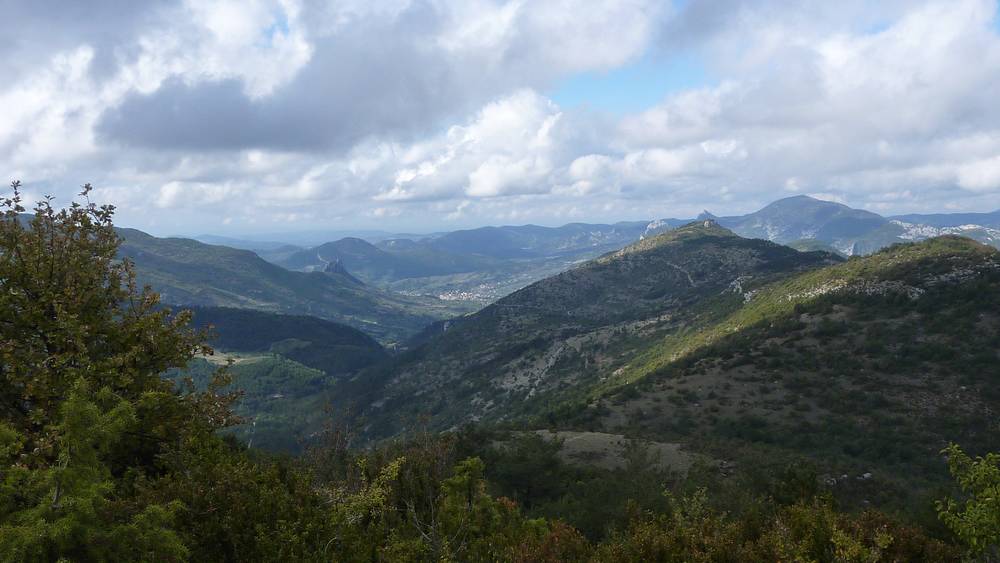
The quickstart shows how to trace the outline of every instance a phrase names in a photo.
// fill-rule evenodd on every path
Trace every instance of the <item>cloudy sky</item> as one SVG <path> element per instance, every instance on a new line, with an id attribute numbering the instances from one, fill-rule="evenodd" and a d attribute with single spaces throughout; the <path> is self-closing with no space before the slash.
<path id="1" fill-rule="evenodd" d="M 1000 29 L 997 0 L 894 1 L 668 0 L 156 0 L 0 0 L 0 164 L 10 179 L 21 178 L 31 198 L 50 193 L 65 203 L 84 181 L 96 185 L 98 200 L 119 206 L 119 223 L 161 234 L 239 234 L 319 229 L 445 230 L 489 224 L 592 222 L 746 212 L 787 195 L 809 194 L 884 213 L 923 211 L 985 211 L 1000 208 Z"/>

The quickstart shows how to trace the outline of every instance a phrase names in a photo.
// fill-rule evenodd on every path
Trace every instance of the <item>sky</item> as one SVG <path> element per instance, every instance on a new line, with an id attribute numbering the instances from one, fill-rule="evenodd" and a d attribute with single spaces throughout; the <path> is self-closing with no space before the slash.
<path id="1" fill-rule="evenodd" d="M 496 224 L 604 222 L 749 212 L 782 197 L 805 194 L 881 213 L 991 211 L 1000 208 L 1000 23 L 997 0 L 810 0 L 618 0 L 145 0 L 0 0 L 0 168 L 23 183 L 28 199 L 50 195 L 67 204 L 85 181 L 95 185 L 92 200 L 117 205 L 117 223 L 159 234 L 246 234 L 308 230 L 377 229 L 398 232 L 429 232 Z"/>

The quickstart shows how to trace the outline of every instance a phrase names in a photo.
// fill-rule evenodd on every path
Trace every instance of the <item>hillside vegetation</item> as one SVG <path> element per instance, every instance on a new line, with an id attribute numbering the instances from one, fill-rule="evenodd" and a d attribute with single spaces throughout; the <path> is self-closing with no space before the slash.
<path id="1" fill-rule="evenodd" d="M 187 310 L 192 314 L 191 327 L 207 330 L 207 343 L 213 347 L 212 354 L 192 359 L 187 368 L 168 370 L 166 377 L 177 382 L 189 376 L 197 389 L 207 389 L 217 370 L 223 365 L 233 380 L 221 390 L 241 393 L 233 405 L 235 413 L 244 419 L 229 431 L 255 447 L 275 451 L 300 453 L 312 436 L 321 431 L 329 415 L 327 408 L 328 395 L 340 380 L 387 359 L 387 352 L 372 338 L 353 328 L 313 317 L 284 315 L 244 309 L 192 307 Z"/>
<path id="2" fill-rule="evenodd" d="M 352 327 L 309 316 L 276 314 L 253 310 L 213 307 L 186 307 L 193 313 L 192 326 L 209 330 L 208 343 L 218 350 L 246 353 L 267 353 L 280 355 L 333 376 L 347 376 L 385 359 L 387 355 L 384 349 L 370 336 Z"/>
<path id="3" fill-rule="evenodd" d="M 617 432 L 683 443 L 687 448 L 738 464 L 768 462 L 778 464 L 805 456 L 820 467 L 838 492 L 857 501 L 890 503 L 930 491 L 947 478 L 946 469 L 933 455 L 952 441 L 979 452 L 1000 448 L 1000 431 L 994 418 L 1000 403 L 996 385 L 1000 378 L 1000 311 L 1000 253 L 967 239 L 943 238 L 916 244 L 896 246 L 869 257 L 791 277 L 747 295 L 747 303 L 720 320 L 665 337 L 639 351 L 626 366 L 586 400 L 565 404 L 549 412 L 555 425 Z"/>

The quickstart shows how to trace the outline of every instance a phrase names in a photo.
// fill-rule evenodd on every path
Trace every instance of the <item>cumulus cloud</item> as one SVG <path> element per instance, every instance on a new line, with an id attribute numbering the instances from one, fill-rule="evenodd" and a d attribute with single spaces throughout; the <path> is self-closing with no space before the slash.
<path id="1" fill-rule="evenodd" d="M 554 151 L 563 146 L 555 137 L 561 114 L 554 104 L 532 91 L 521 91 L 485 105 L 468 124 L 450 127 L 444 135 L 405 147 L 397 162 L 404 166 L 397 170 L 392 187 L 377 195 L 376 199 L 391 200 L 434 199 L 464 195 L 472 197 L 495 197 L 540 190 L 547 191 L 549 187 L 548 176 L 553 170 Z"/>
<path id="2" fill-rule="evenodd" d="M 993 191 L 1000 190 L 1000 155 L 992 158 L 974 161 L 962 165 L 958 170 L 958 181 L 959 185 L 966 189 L 973 191 Z"/>
<path id="3" fill-rule="evenodd" d="M 505 222 L 603 221 L 691 215 L 706 207 L 720 213 L 747 211 L 790 192 L 820 194 L 880 212 L 1000 208 L 1000 49 L 994 0 L 792 3 L 774 0 L 691 0 L 673 8 L 653 0 L 527 2 L 523 0 L 403 0 L 324 2 L 308 0 L 166 1 L 137 3 L 95 2 L 86 16 L 64 2 L 3 3 L 1 65 L 10 78 L 0 90 L 0 164 L 36 192 L 68 196 L 85 180 L 102 187 L 97 195 L 119 204 L 123 220 L 158 232 L 365 226 L 433 229 Z M 705 67 L 706 84 L 665 94 L 660 104 L 623 114 L 559 105 L 544 94 L 559 81 L 582 72 L 603 73 L 645 58 L 670 58 L 680 53 Z"/>
<path id="4" fill-rule="evenodd" d="M 198 76 L 183 71 L 150 93 L 134 92 L 105 114 L 97 127 L 105 142 L 162 149 L 259 148 L 343 151 L 370 137 L 405 138 L 427 133 L 444 118 L 458 116 L 506 90 L 546 84 L 571 72 L 615 67 L 640 54 L 652 33 L 656 2 L 635 0 L 594 6 L 580 0 L 535 4 L 519 0 L 504 2 L 390 2 L 380 11 L 344 4 L 330 13 L 317 4 L 279 10 L 281 22 L 296 21 L 304 31 L 275 33 L 276 17 L 262 6 L 224 1 L 192 4 L 191 17 L 205 31 L 190 40 L 198 46 Z M 266 34 L 267 49 L 255 47 Z"/>
<path id="5" fill-rule="evenodd" d="M 1000 88 L 1000 45 L 995 28 L 996 4 L 991 1 L 973 1 L 908 3 L 906 11 L 885 10 L 896 18 L 873 29 L 853 29 L 834 17 L 831 30 L 814 29 L 816 23 L 802 24 L 799 6 L 764 25 L 759 16 L 769 10 L 767 2 L 755 13 L 739 2 L 732 13 L 741 14 L 740 21 L 711 22 L 715 28 L 738 29 L 732 33 L 713 32 L 706 48 L 710 53 L 731 53 L 734 60 L 719 64 L 730 72 L 719 86 L 682 93 L 645 112 L 624 119 L 619 129 L 625 147 L 673 147 L 697 140 L 724 136 L 739 142 L 747 162 L 710 173 L 714 178 L 701 181 L 704 186 L 726 186 L 742 192 L 746 200 L 762 203 L 777 196 L 778 186 L 794 185 L 796 190 L 831 193 L 856 205 L 874 205 L 893 197 L 898 207 L 940 207 L 942 192 L 961 199 L 961 189 L 982 189 L 990 182 L 971 178 L 988 167 L 979 160 L 997 153 L 1000 128 L 1000 114 L 993 99 Z M 990 200 L 970 196 L 971 205 Z M 999 206 L 995 191 L 990 206 Z M 829 5 L 813 14 L 821 15 Z"/>

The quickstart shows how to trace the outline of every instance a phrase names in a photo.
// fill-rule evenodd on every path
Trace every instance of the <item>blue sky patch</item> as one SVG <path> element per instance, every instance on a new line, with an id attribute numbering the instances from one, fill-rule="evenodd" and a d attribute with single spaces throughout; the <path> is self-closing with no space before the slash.
<path id="1" fill-rule="evenodd" d="M 670 94 L 689 89 L 708 85 L 709 81 L 703 66 L 694 56 L 687 55 L 664 59 L 647 56 L 632 63 L 606 72 L 588 72 L 575 75 L 563 81 L 547 94 L 550 98 L 564 108 L 583 106 L 616 113 L 625 113 L 641 111 L 659 103 Z"/>

